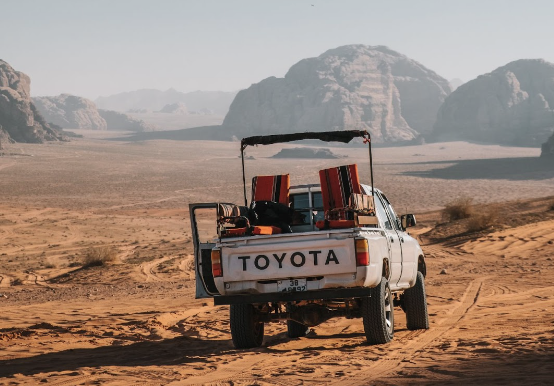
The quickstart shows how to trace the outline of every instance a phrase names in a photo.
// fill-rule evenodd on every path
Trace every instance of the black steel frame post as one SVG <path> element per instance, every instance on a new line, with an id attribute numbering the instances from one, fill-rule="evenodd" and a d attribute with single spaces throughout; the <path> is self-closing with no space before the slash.
<path id="1" fill-rule="evenodd" d="M 245 170 L 244 151 L 246 147 L 242 143 L 241 146 L 241 152 L 242 168 L 243 184 L 244 198 L 245 206 L 248 206 L 247 200 L 246 185 Z"/>

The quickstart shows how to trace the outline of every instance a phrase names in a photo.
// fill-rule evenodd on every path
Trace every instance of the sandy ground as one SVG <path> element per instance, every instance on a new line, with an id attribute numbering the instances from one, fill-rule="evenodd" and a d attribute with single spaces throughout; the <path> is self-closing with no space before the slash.
<path id="1" fill-rule="evenodd" d="M 426 331 L 407 331 L 402 310 L 395 309 L 395 338 L 389 345 L 371 346 L 364 343 L 362 321 L 335 318 L 313 329 L 305 338 L 287 339 L 285 324 L 268 324 L 263 347 L 253 350 L 234 350 L 229 336 L 228 307 L 214 307 L 210 300 L 194 299 L 193 259 L 188 212 L 188 202 L 241 200 L 240 162 L 237 143 L 156 141 L 124 143 L 89 138 L 62 144 L 12 145 L 0 161 L 0 385 L 48 384 L 52 385 L 201 384 L 225 385 L 412 384 L 550 384 L 554 383 L 554 213 L 550 208 L 554 199 L 554 173 L 552 167 L 534 160 L 540 150 L 452 143 L 375 150 L 376 185 L 384 190 L 398 210 L 419 213 L 419 225 L 413 232 L 420 237 L 428 263 L 427 289 L 431 328 Z M 278 152 L 280 147 L 260 147 L 247 150 L 256 159 L 247 164 L 248 175 L 290 172 L 293 183 L 317 182 L 317 170 L 345 160 L 279 160 L 266 158 Z M 494 228 L 478 233 L 466 233 L 463 222 L 444 224 L 437 209 L 460 195 L 473 197 L 483 210 L 495 207 L 499 215 Z M 107 246 L 114 248 L 118 257 L 108 265 L 85 268 L 82 263 L 89 247 Z M 333 152 L 350 156 L 346 161 L 359 163 L 363 182 L 367 182 L 366 149 L 335 148 Z"/>

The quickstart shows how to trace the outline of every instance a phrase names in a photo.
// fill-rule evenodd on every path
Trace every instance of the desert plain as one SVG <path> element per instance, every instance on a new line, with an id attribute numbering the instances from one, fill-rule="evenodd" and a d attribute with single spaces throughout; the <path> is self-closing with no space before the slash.
<path id="1" fill-rule="evenodd" d="M 395 307 L 395 337 L 389 345 L 366 345 L 361 320 L 336 318 L 312 329 L 304 338 L 288 339 L 285 324 L 268 324 L 262 348 L 236 351 L 231 342 L 227 306 L 214 306 L 210 299 L 195 299 L 194 264 L 188 204 L 195 202 L 243 202 L 238 142 L 205 141 L 122 141 L 123 133 L 78 132 L 85 137 L 62 143 L 6 145 L 0 162 L 0 385 L 203 385 L 367 385 L 446 384 L 551 385 L 554 378 L 554 168 L 538 158 L 540 150 L 453 142 L 374 149 L 375 186 L 385 191 L 399 213 L 415 213 L 419 224 L 411 232 L 420 239 L 427 261 L 426 287 L 430 321 L 430 330 L 408 331 L 402 310 Z M 270 157 L 288 145 L 247 148 L 246 175 L 290 173 L 292 184 L 318 183 L 318 169 L 357 162 L 363 183 L 370 182 L 366 147 L 330 147 L 334 153 L 348 158 L 328 159 L 278 159 Z M 476 212 L 495 211 L 495 220 L 490 228 L 468 233 L 466 220 L 447 222 L 440 213 L 446 204 L 460 197 L 472 198 Z M 86 266 L 86 257 L 91 248 L 110 248 L 115 258 L 101 266 Z M 207 229 L 216 222 L 205 220 Z"/>

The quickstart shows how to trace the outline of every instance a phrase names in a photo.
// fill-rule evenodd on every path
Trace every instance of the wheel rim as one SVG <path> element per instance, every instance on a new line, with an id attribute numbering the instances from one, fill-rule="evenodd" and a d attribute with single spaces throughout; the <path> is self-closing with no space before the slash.
<path id="1" fill-rule="evenodd" d="M 393 307 L 391 299 L 392 298 L 391 294 L 390 289 L 387 285 L 385 288 L 384 308 L 385 318 L 385 320 L 387 332 L 391 335 L 393 331 Z"/>

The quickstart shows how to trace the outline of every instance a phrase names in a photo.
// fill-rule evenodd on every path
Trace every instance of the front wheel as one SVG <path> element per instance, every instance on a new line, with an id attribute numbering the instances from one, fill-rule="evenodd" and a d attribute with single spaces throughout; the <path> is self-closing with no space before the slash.
<path id="1" fill-rule="evenodd" d="M 429 327 L 428 314 L 425 289 L 423 273 L 419 272 L 418 271 L 416 283 L 412 288 L 405 290 L 402 298 L 403 308 L 406 314 L 407 326 L 408 330 L 428 329 Z"/>
<path id="2" fill-rule="evenodd" d="M 394 328 L 394 319 L 392 294 L 389 287 L 387 278 L 382 278 L 380 284 L 376 287 L 371 289 L 370 296 L 362 298 L 361 306 L 361 310 L 365 334 L 368 343 L 373 344 L 382 344 L 390 342 L 393 338 Z"/>
<path id="3" fill-rule="evenodd" d="M 250 304 L 232 304 L 230 307 L 230 326 L 232 339 L 234 347 L 238 349 L 253 348 L 261 346 L 264 334 L 264 323 L 259 321 L 259 317 L 254 307 Z"/>

